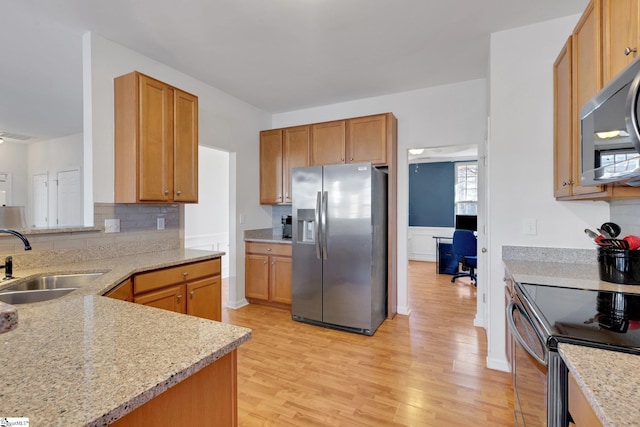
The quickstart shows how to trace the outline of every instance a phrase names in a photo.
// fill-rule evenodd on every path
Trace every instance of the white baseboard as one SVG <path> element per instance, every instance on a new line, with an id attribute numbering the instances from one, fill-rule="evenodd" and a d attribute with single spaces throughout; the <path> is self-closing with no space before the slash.
<path id="1" fill-rule="evenodd" d="M 242 300 L 234 302 L 235 303 L 228 303 L 224 305 L 225 308 L 234 309 L 234 310 L 237 309 L 241 308 L 249 304 L 249 302 L 245 299 L 243 298 Z"/>
<path id="2" fill-rule="evenodd" d="M 488 368 L 505 372 L 511 372 L 511 368 L 509 364 L 506 360 L 505 358 L 495 359 L 487 357 L 486 362 L 486 364 Z"/>
<path id="3" fill-rule="evenodd" d="M 405 315 L 407 316 L 411 314 L 411 308 L 407 306 L 398 306 L 397 309 L 397 314 L 401 315 Z"/>
<path id="4" fill-rule="evenodd" d="M 486 325 L 483 318 L 477 315 L 479 314 L 477 312 L 476 315 L 474 319 L 474 326 L 476 327 L 480 327 L 484 329 L 486 329 Z"/>
<path id="5" fill-rule="evenodd" d="M 409 255 L 409 260 L 418 261 L 436 262 L 436 256 L 432 254 L 423 254 L 413 253 Z"/>

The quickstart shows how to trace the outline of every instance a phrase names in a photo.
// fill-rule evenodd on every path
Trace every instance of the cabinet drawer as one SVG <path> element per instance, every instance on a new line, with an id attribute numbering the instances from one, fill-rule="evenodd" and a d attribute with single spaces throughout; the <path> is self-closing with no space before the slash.
<path id="1" fill-rule="evenodd" d="M 257 253 L 271 255 L 288 256 L 292 256 L 292 246 L 288 244 L 261 243 L 254 242 L 246 242 L 246 253 Z"/>
<path id="2" fill-rule="evenodd" d="M 171 267 L 135 275 L 134 280 L 134 292 L 136 295 L 140 293 L 164 287 L 170 285 L 184 282 L 209 276 L 220 275 L 221 267 L 220 257 L 216 259 Z"/>

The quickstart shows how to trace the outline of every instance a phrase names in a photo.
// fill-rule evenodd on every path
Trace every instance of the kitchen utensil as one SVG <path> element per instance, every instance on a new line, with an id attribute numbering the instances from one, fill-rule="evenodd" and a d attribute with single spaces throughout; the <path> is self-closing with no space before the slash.
<path id="1" fill-rule="evenodd" d="M 607 239 L 612 239 L 613 237 L 606 231 L 600 228 L 595 229 L 603 236 Z"/>
<path id="2" fill-rule="evenodd" d="M 601 245 L 610 246 L 617 248 L 624 249 L 629 249 L 629 243 L 626 241 L 621 239 L 605 238 L 601 240 Z"/>
<path id="3" fill-rule="evenodd" d="M 620 235 L 621 231 L 621 227 L 617 224 L 612 222 L 606 222 L 602 224 L 600 228 L 608 233 L 612 238 L 616 238 Z"/>
<path id="4" fill-rule="evenodd" d="M 599 235 L 593 231 L 587 228 L 583 231 L 592 239 L 596 239 Z"/>

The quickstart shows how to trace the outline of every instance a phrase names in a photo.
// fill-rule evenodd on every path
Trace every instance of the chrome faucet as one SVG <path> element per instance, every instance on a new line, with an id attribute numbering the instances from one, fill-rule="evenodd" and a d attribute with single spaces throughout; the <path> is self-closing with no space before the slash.
<path id="1" fill-rule="evenodd" d="M 0 233 L 4 233 L 11 234 L 19 238 L 23 242 L 25 251 L 28 251 L 32 249 L 29 242 L 25 236 L 18 232 L 14 230 L 8 229 L 0 229 Z"/>

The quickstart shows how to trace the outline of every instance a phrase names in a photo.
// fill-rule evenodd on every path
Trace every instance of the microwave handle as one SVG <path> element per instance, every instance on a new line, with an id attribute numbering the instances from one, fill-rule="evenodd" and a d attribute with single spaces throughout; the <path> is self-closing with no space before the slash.
<path id="1" fill-rule="evenodd" d="M 631 140 L 637 153 L 640 153 L 640 126 L 637 109 L 640 92 L 640 71 L 634 78 L 631 84 L 628 94 L 627 93 L 626 108 L 627 114 L 625 120 L 628 133 Z"/>

